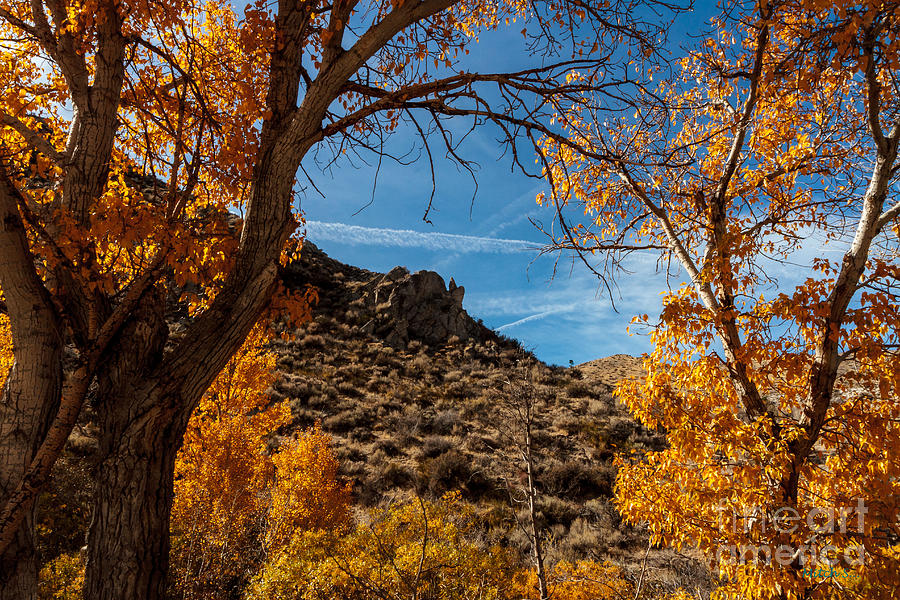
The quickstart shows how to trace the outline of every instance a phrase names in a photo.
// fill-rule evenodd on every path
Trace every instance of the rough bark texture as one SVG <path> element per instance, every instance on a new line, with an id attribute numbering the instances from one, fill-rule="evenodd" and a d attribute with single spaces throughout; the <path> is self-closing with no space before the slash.
<path id="1" fill-rule="evenodd" d="M 173 472 L 177 446 L 173 441 L 182 437 L 169 426 L 159 426 L 158 418 L 151 418 L 122 432 L 116 445 L 110 445 L 108 435 L 96 478 L 92 520 L 88 537 L 88 558 L 86 575 L 85 598 L 93 599 L 120 598 L 164 598 L 169 554 L 169 522 L 173 491 Z"/>
<path id="2" fill-rule="evenodd" d="M 18 530 L 14 542 L 0 560 L 0 599 L 7 600 L 30 600 L 37 597 L 37 565 L 33 532 L 34 518 L 33 511 L 30 511 Z"/>
<path id="3" fill-rule="evenodd" d="M 24 226 L 18 210 L 16 193 L 6 176 L 5 170 L 0 166 L 0 284 L 4 290 L 12 328 L 15 361 L 7 377 L 0 399 L 0 503 L 4 504 L 20 483 L 55 413 L 60 390 L 62 349 L 56 316 L 47 292 L 34 269 L 34 260 L 28 247 Z M 33 506 L 26 509 L 13 542 L 0 557 L 0 600 L 29 599 L 36 596 L 36 564 L 33 534 Z"/>
<path id="4" fill-rule="evenodd" d="M 98 423 L 102 433 L 100 440 L 100 460 L 96 469 L 92 520 L 88 536 L 88 560 L 86 572 L 85 598 L 163 598 L 168 560 L 168 527 L 173 485 L 172 476 L 177 445 L 172 430 L 172 403 L 162 402 L 158 386 L 148 383 L 149 367 L 160 360 L 168 332 L 164 312 L 164 297 L 160 289 L 149 291 L 99 369 L 96 408 Z"/>

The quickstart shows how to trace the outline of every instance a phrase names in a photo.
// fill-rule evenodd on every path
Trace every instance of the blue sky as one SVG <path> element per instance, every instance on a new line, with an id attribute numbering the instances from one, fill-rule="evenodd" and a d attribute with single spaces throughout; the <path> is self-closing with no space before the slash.
<path id="1" fill-rule="evenodd" d="M 347 160 L 323 173 L 311 155 L 304 165 L 324 197 L 309 188 L 302 197 L 302 207 L 309 221 L 308 238 L 337 260 L 376 271 L 386 271 L 399 264 L 412 270 L 430 269 L 466 288 L 464 307 L 475 318 L 481 318 L 487 326 L 516 339 L 546 362 L 556 364 L 578 363 L 618 353 L 639 354 L 648 349 L 648 338 L 625 331 L 633 314 L 658 314 L 666 277 L 657 273 L 653 255 L 636 255 L 628 265 L 631 275 L 620 277 L 614 311 L 607 294 L 600 294 L 599 281 L 582 266 L 564 257 L 537 256 L 543 236 L 528 219 L 550 223 L 552 212 L 535 204 L 535 198 L 543 183 L 514 171 L 491 126 L 472 131 L 462 148 L 465 158 L 477 162 L 477 192 L 470 176 L 452 163 L 435 156 L 437 187 L 429 224 L 422 220 L 431 192 L 431 173 L 426 159 L 407 166 L 383 161 L 375 184 L 375 158 Z M 520 33 L 503 32 L 482 36 L 482 43 L 469 56 L 479 58 L 466 68 L 498 71 L 526 64 Z M 697 31 L 711 8 L 700 1 L 698 12 L 681 17 L 672 32 L 675 44 L 686 41 L 686 30 Z M 398 151 L 409 147 L 411 133 L 400 131 L 393 142 Z"/>

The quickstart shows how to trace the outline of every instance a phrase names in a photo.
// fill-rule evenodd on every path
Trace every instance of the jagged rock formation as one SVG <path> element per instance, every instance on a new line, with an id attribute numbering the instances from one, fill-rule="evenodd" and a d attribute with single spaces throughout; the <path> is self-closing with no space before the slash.
<path id="1" fill-rule="evenodd" d="M 404 346 L 413 339 L 433 344 L 445 341 L 455 336 L 462 341 L 485 339 L 488 335 L 487 330 L 475 322 L 463 309 L 464 287 L 458 287 L 451 278 L 449 289 L 440 275 L 431 271 L 421 271 L 411 274 L 404 267 L 396 267 L 384 276 L 378 277 L 366 284 L 364 297 L 365 305 L 374 315 L 368 326 L 369 331 L 383 338 L 388 344 Z"/>
<path id="2" fill-rule="evenodd" d="M 305 242 L 300 259 L 286 268 L 285 280 L 290 284 L 299 285 L 305 283 L 318 287 L 323 302 L 327 302 L 336 308 L 341 306 L 352 308 L 348 316 L 364 333 L 373 335 L 394 347 L 404 347 L 413 340 L 429 344 L 439 344 L 453 338 L 463 342 L 481 342 L 496 338 L 495 334 L 469 316 L 463 308 L 464 288 L 451 279 L 448 286 L 438 273 L 431 271 L 410 272 L 400 265 L 384 275 L 344 265 L 330 258 L 310 242 Z"/>

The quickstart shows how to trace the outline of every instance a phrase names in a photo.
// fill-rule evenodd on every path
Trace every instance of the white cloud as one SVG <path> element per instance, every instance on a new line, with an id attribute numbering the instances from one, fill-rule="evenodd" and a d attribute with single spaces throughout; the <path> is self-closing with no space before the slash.
<path id="1" fill-rule="evenodd" d="M 440 233 L 426 233 L 409 230 L 365 227 L 331 222 L 307 221 L 306 226 L 308 238 L 314 242 L 329 241 L 357 245 L 370 245 L 415 248 L 462 253 L 505 253 L 532 252 L 539 248 L 539 244 L 532 241 Z"/>

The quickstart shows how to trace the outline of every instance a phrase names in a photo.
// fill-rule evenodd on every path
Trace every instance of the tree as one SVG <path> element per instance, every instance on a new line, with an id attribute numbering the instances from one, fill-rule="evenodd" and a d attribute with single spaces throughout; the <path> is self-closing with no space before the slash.
<path id="1" fill-rule="evenodd" d="M 84 581 L 84 566 L 82 558 L 76 553 L 59 555 L 41 567 L 38 595 L 39 600 L 76 600 L 82 598 L 82 589 Z"/>
<path id="2" fill-rule="evenodd" d="M 627 254 L 637 250 L 656 251 L 663 264 L 679 264 L 686 281 L 665 293 L 658 323 L 643 315 L 636 320 L 650 329 L 651 351 L 644 359 L 648 377 L 623 383 L 616 392 L 643 423 L 666 431 L 669 448 L 622 460 L 616 488 L 619 508 L 630 521 L 648 521 L 655 540 L 675 545 L 698 545 L 723 577 L 718 598 L 876 598 L 897 595 L 900 542 L 900 375 L 898 295 L 898 204 L 896 200 L 900 122 L 897 3 L 798 2 L 727 3 L 712 32 L 682 60 L 680 76 L 645 97 L 637 111 L 607 123 L 578 108 L 562 116 L 572 138 L 594 148 L 579 155 L 549 139 L 545 173 L 559 186 L 547 199 L 566 221 L 576 204 L 587 218 L 566 225 L 556 247 L 575 249 L 601 276 L 612 276 Z M 590 262 L 594 253 L 606 256 L 605 269 Z"/>
<path id="3" fill-rule="evenodd" d="M 180 598 L 236 598 L 260 568 L 266 555 L 280 550 L 290 532 L 295 533 L 315 529 L 339 529 L 349 524 L 350 486 L 338 482 L 338 463 L 331 450 L 331 438 L 317 426 L 270 450 L 274 433 L 290 423 L 290 412 L 285 402 L 272 402 L 268 392 L 275 379 L 275 353 L 264 348 L 268 331 L 259 325 L 211 386 L 190 420 L 175 466 L 175 494 L 172 512 L 174 586 Z"/>
<path id="4" fill-rule="evenodd" d="M 596 85 L 611 84 L 608 58 L 625 42 L 636 41 L 643 53 L 651 55 L 663 28 L 641 22 L 636 2 L 621 0 L 601 4 L 432 0 L 248 3 L 241 11 L 222 0 L 187 2 L 46 0 L 9 2 L 0 8 L 0 26 L 5 48 L 0 65 L 0 281 L 11 326 L 14 355 L 0 403 L 0 598 L 32 598 L 35 593 L 33 498 L 46 480 L 90 390 L 101 436 L 86 576 L 88 598 L 156 598 L 163 594 L 168 564 L 168 537 L 175 457 L 190 416 L 210 384 L 242 344 L 277 289 L 279 262 L 297 222 L 292 212 L 300 163 L 312 148 L 332 148 L 338 157 L 350 147 L 378 150 L 381 139 L 405 119 L 421 136 L 429 156 L 434 137 L 459 159 L 445 116 L 469 116 L 474 124 L 493 121 L 518 162 L 516 139 L 555 134 L 548 124 L 551 112 L 575 100 L 583 85 L 565 79 L 573 67 L 593 74 Z M 574 58 L 508 75 L 460 72 L 458 60 L 482 33 L 515 18 L 532 23 L 534 49 L 566 52 Z"/>
<path id="5" fill-rule="evenodd" d="M 296 532 L 322 530 L 341 531 L 350 525 L 351 484 L 341 482 L 338 473 L 340 465 L 332 451 L 330 435 L 322 432 L 320 424 L 316 423 L 314 427 L 286 444 L 274 457 L 275 480 L 270 493 L 264 544 L 268 553 L 278 553 Z"/>
<path id="6" fill-rule="evenodd" d="M 522 484 L 511 484 L 507 478 L 506 485 L 514 511 L 517 504 L 523 505 L 527 511 L 526 523 L 516 513 L 516 522 L 525 534 L 531 546 L 531 557 L 534 568 L 534 577 L 539 600 L 546 600 L 550 597 L 544 548 L 544 532 L 539 520 L 537 469 L 539 454 L 535 438 L 539 413 L 547 405 L 545 394 L 536 388 L 534 373 L 525 369 L 519 381 L 505 383 L 506 389 L 496 400 L 499 411 L 498 427 L 504 441 L 514 453 L 516 462 L 521 462 L 525 477 Z"/>
<path id="7" fill-rule="evenodd" d="M 172 508 L 173 580 L 178 594 L 185 598 L 227 598 L 254 574 L 262 559 L 260 549 L 268 503 L 266 497 L 273 480 L 275 467 L 268 444 L 274 432 L 290 423 L 290 411 L 284 402 L 272 403 L 267 391 L 275 380 L 275 354 L 264 348 L 266 329 L 257 325 L 248 339 L 207 391 L 190 420 L 175 465 L 174 503 Z"/>

